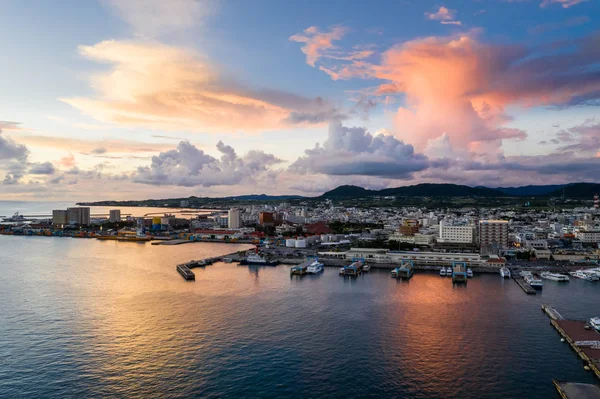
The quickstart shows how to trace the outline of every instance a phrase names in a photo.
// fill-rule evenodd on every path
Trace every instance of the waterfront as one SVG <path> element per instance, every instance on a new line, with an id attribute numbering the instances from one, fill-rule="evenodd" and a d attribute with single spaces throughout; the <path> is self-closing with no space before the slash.
<path id="1" fill-rule="evenodd" d="M 195 270 L 196 282 L 185 282 L 175 270 L 175 264 L 250 247 L 207 243 L 179 246 L 152 246 L 148 243 L 121 243 L 108 241 L 5 236 L 0 237 L 0 321 L 0 397 L 237 397 L 316 397 L 335 396 L 437 398 L 555 397 L 552 379 L 592 383 L 597 382 L 555 331 L 539 308 L 543 302 L 557 307 L 566 318 L 583 318 L 599 315 L 600 284 L 576 279 L 564 284 L 545 280 L 542 294 L 527 297 L 514 281 L 494 275 L 479 275 L 461 287 L 433 273 L 417 273 L 409 282 L 390 279 L 388 272 L 375 270 L 354 280 L 337 276 L 337 268 L 326 268 L 322 275 L 289 278 L 289 266 L 247 267 L 220 263 Z"/>

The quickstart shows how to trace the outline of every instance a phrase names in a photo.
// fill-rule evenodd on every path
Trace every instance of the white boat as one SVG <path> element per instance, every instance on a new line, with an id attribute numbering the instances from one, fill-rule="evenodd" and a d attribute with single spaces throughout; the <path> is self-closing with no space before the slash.
<path id="1" fill-rule="evenodd" d="M 453 271 L 451 267 L 447 267 L 446 270 L 446 276 L 451 277 L 453 273 Z"/>
<path id="2" fill-rule="evenodd" d="M 590 275 L 585 273 L 581 270 L 577 270 L 579 271 L 573 271 L 568 273 L 571 275 L 571 276 L 589 281 L 594 281 L 594 278 Z"/>
<path id="3" fill-rule="evenodd" d="M 391 270 L 391 277 L 393 278 L 397 278 L 398 276 L 398 268 L 395 268 Z"/>
<path id="4" fill-rule="evenodd" d="M 589 322 L 590 326 L 594 328 L 595 330 L 600 332 L 600 317 L 593 317 L 595 318 L 591 318 Z"/>
<path id="5" fill-rule="evenodd" d="M 562 282 L 567 282 L 570 280 L 568 276 L 562 274 L 549 272 L 545 271 L 547 272 L 543 272 L 540 274 L 542 278 L 555 281 Z"/>
<path id="6" fill-rule="evenodd" d="M 511 273 L 509 269 L 507 267 L 503 267 L 501 268 L 500 269 L 500 274 L 502 278 L 509 278 L 511 277 Z"/>
<path id="7" fill-rule="evenodd" d="M 364 264 L 363 267 L 362 271 L 364 272 L 368 272 L 370 270 L 371 266 L 367 264 Z"/>
<path id="8" fill-rule="evenodd" d="M 272 266 L 277 264 L 277 262 L 275 262 L 269 261 L 262 257 L 256 253 L 251 253 L 253 254 L 248 255 L 246 259 L 242 260 L 243 261 L 239 263 L 241 264 L 250 265 L 265 265 Z"/>
<path id="9" fill-rule="evenodd" d="M 323 263 L 322 263 L 317 260 L 316 260 L 310 264 L 307 269 L 307 273 L 312 274 L 316 274 L 321 272 L 324 270 L 324 266 Z"/>
<path id="10" fill-rule="evenodd" d="M 468 278 L 472 278 L 473 276 L 473 272 L 471 268 L 467 268 L 467 276 Z"/>
<path id="11" fill-rule="evenodd" d="M 528 274 L 524 279 L 532 288 L 537 289 L 541 289 L 543 285 L 543 283 L 541 279 L 536 277 L 532 274 Z"/>
<path id="12" fill-rule="evenodd" d="M 345 273 L 345 271 L 344 267 L 341 267 L 339 270 L 339 274 L 342 275 L 346 274 Z"/>
<path id="13" fill-rule="evenodd" d="M 441 276 L 445 277 L 446 275 L 446 270 L 443 266 L 440 270 L 440 274 L 439 272 L 440 276 Z"/>
<path id="14" fill-rule="evenodd" d="M 582 270 L 583 273 L 589 277 L 590 277 L 589 281 L 599 281 L 600 279 L 597 274 L 594 270 Z"/>

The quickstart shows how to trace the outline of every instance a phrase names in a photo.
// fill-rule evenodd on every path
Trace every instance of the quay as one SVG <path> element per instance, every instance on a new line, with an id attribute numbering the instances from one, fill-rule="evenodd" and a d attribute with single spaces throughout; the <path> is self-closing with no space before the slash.
<path id="1" fill-rule="evenodd" d="M 307 273 L 308 266 L 312 263 L 312 260 L 306 260 L 306 261 L 298 265 L 294 266 L 290 269 L 290 275 L 297 275 L 301 276 Z"/>
<path id="2" fill-rule="evenodd" d="M 521 287 L 526 294 L 531 295 L 536 295 L 536 290 L 529 285 L 524 279 L 524 278 L 520 276 L 516 276 L 515 274 L 511 272 L 511 276 L 514 281 Z"/>
<path id="3" fill-rule="evenodd" d="M 600 387 L 596 385 L 590 384 L 581 383 L 565 382 L 559 382 L 553 379 L 553 383 L 557 391 L 562 399 L 600 399 Z"/>
<path id="4" fill-rule="evenodd" d="M 550 323 L 559 333 L 584 362 L 586 369 L 589 368 L 600 380 L 600 334 L 588 325 L 586 321 L 578 320 L 554 319 L 549 314 L 560 315 L 558 312 L 554 313 L 546 311 L 547 308 L 554 309 L 544 304 L 542 308 L 551 318 Z M 569 396 L 572 397 L 579 397 L 577 396 Z"/>
<path id="5" fill-rule="evenodd" d="M 195 275 L 187 266 L 183 265 L 178 265 L 176 269 L 181 274 L 184 279 L 188 281 L 193 280 L 195 280 Z"/>

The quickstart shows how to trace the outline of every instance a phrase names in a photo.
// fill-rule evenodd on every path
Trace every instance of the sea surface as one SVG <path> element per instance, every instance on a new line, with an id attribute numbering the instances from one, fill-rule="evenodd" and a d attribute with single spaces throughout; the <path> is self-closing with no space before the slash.
<path id="1" fill-rule="evenodd" d="M 565 317 L 584 318 L 600 315 L 600 283 L 573 280 L 565 285 L 545 280 L 542 295 L 528 296 L 511 280 L 503 280 L 497 275 L 477 275 L 464 286 L 453 286 L 450 279 L 431 273 L 418 273 L 408 282 L 392 280 L 387 271 L 374 271 L 355 279 L 339 277 L 336 268 L 327 268 L 321 275 L 289 278 L 289 266 L 251 267 L 220 263 L 196 271 L 196 282 L 185 282 L 174 268 L 177 263 L 230 252 L 249 247 L 230 244 L 195 243 L 177 246 L 153 246 L 149 244 L 66 238 L 0 236 L 0 398 L 94 398 L 107 397 L 286 398 L 349 397 L 401 398 L 557 398 L 551 379 L 595 383 L 574 352 L 560 338 L 540 309 L 541 303 L 553 304 Z"/>
<path id="2" fill-rule="evenodd" d="M 52 210 L 78 206 L 74 202 L 56 201 L 58 202 L 42 201 L 38 202 L 32 201 L 0 201 L 0 220 L 4 217 L 11 217 L 16 211 L 28 218 L 43 217 L 47 218 L 52 215 Z M 120 209 L 122 217 L 128 216 L 141 217 L 163 216 L 166 213 L 173 214 L 186 218 L 193 214 L 209 213 L 213 210 L 200 209 L 150 207 L 136 207 L 114 206 L 91 206 L 90 213 L 92 218 L 97 217 L 108 216 L 111 209 Z"/>

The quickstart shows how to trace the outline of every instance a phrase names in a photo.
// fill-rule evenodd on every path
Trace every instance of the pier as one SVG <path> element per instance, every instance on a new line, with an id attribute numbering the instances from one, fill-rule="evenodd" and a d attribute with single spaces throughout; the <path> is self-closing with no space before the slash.
<path id="1" fill-rule="evenodd" d="M 511 272 L 512 279 L 521 287 L 526 294 L 530 295 L 534 295 L 536 294 L 536 290 L 529 285 L 524 279 L 523 277 L 519 276 L 515 276 L 515 274 Z"/>
<path id="2" fill-rule="evenodd" d="M 586 370 L 591 370 L 600 380 L 600 334 L 589 326 L 587 322 L 580 320 L 565 320 L 555 309 L 543 304 L 542 308 L 547 315 L 551 318 L 550 323 L 559 333 L 584 362 Z M 566 396 L 574 398 L 578 396 Z M 557 317 L 555 320 L 552 316 Z"/>
<path id="3" fill-rule="evenodd" d="M 596 385 L 590 384 L 581 383 L 565 382 L 559 382 L 553 379 L 553 383 L 559 394 L 563 399 L 600 399 L 600 387 Z"/>

